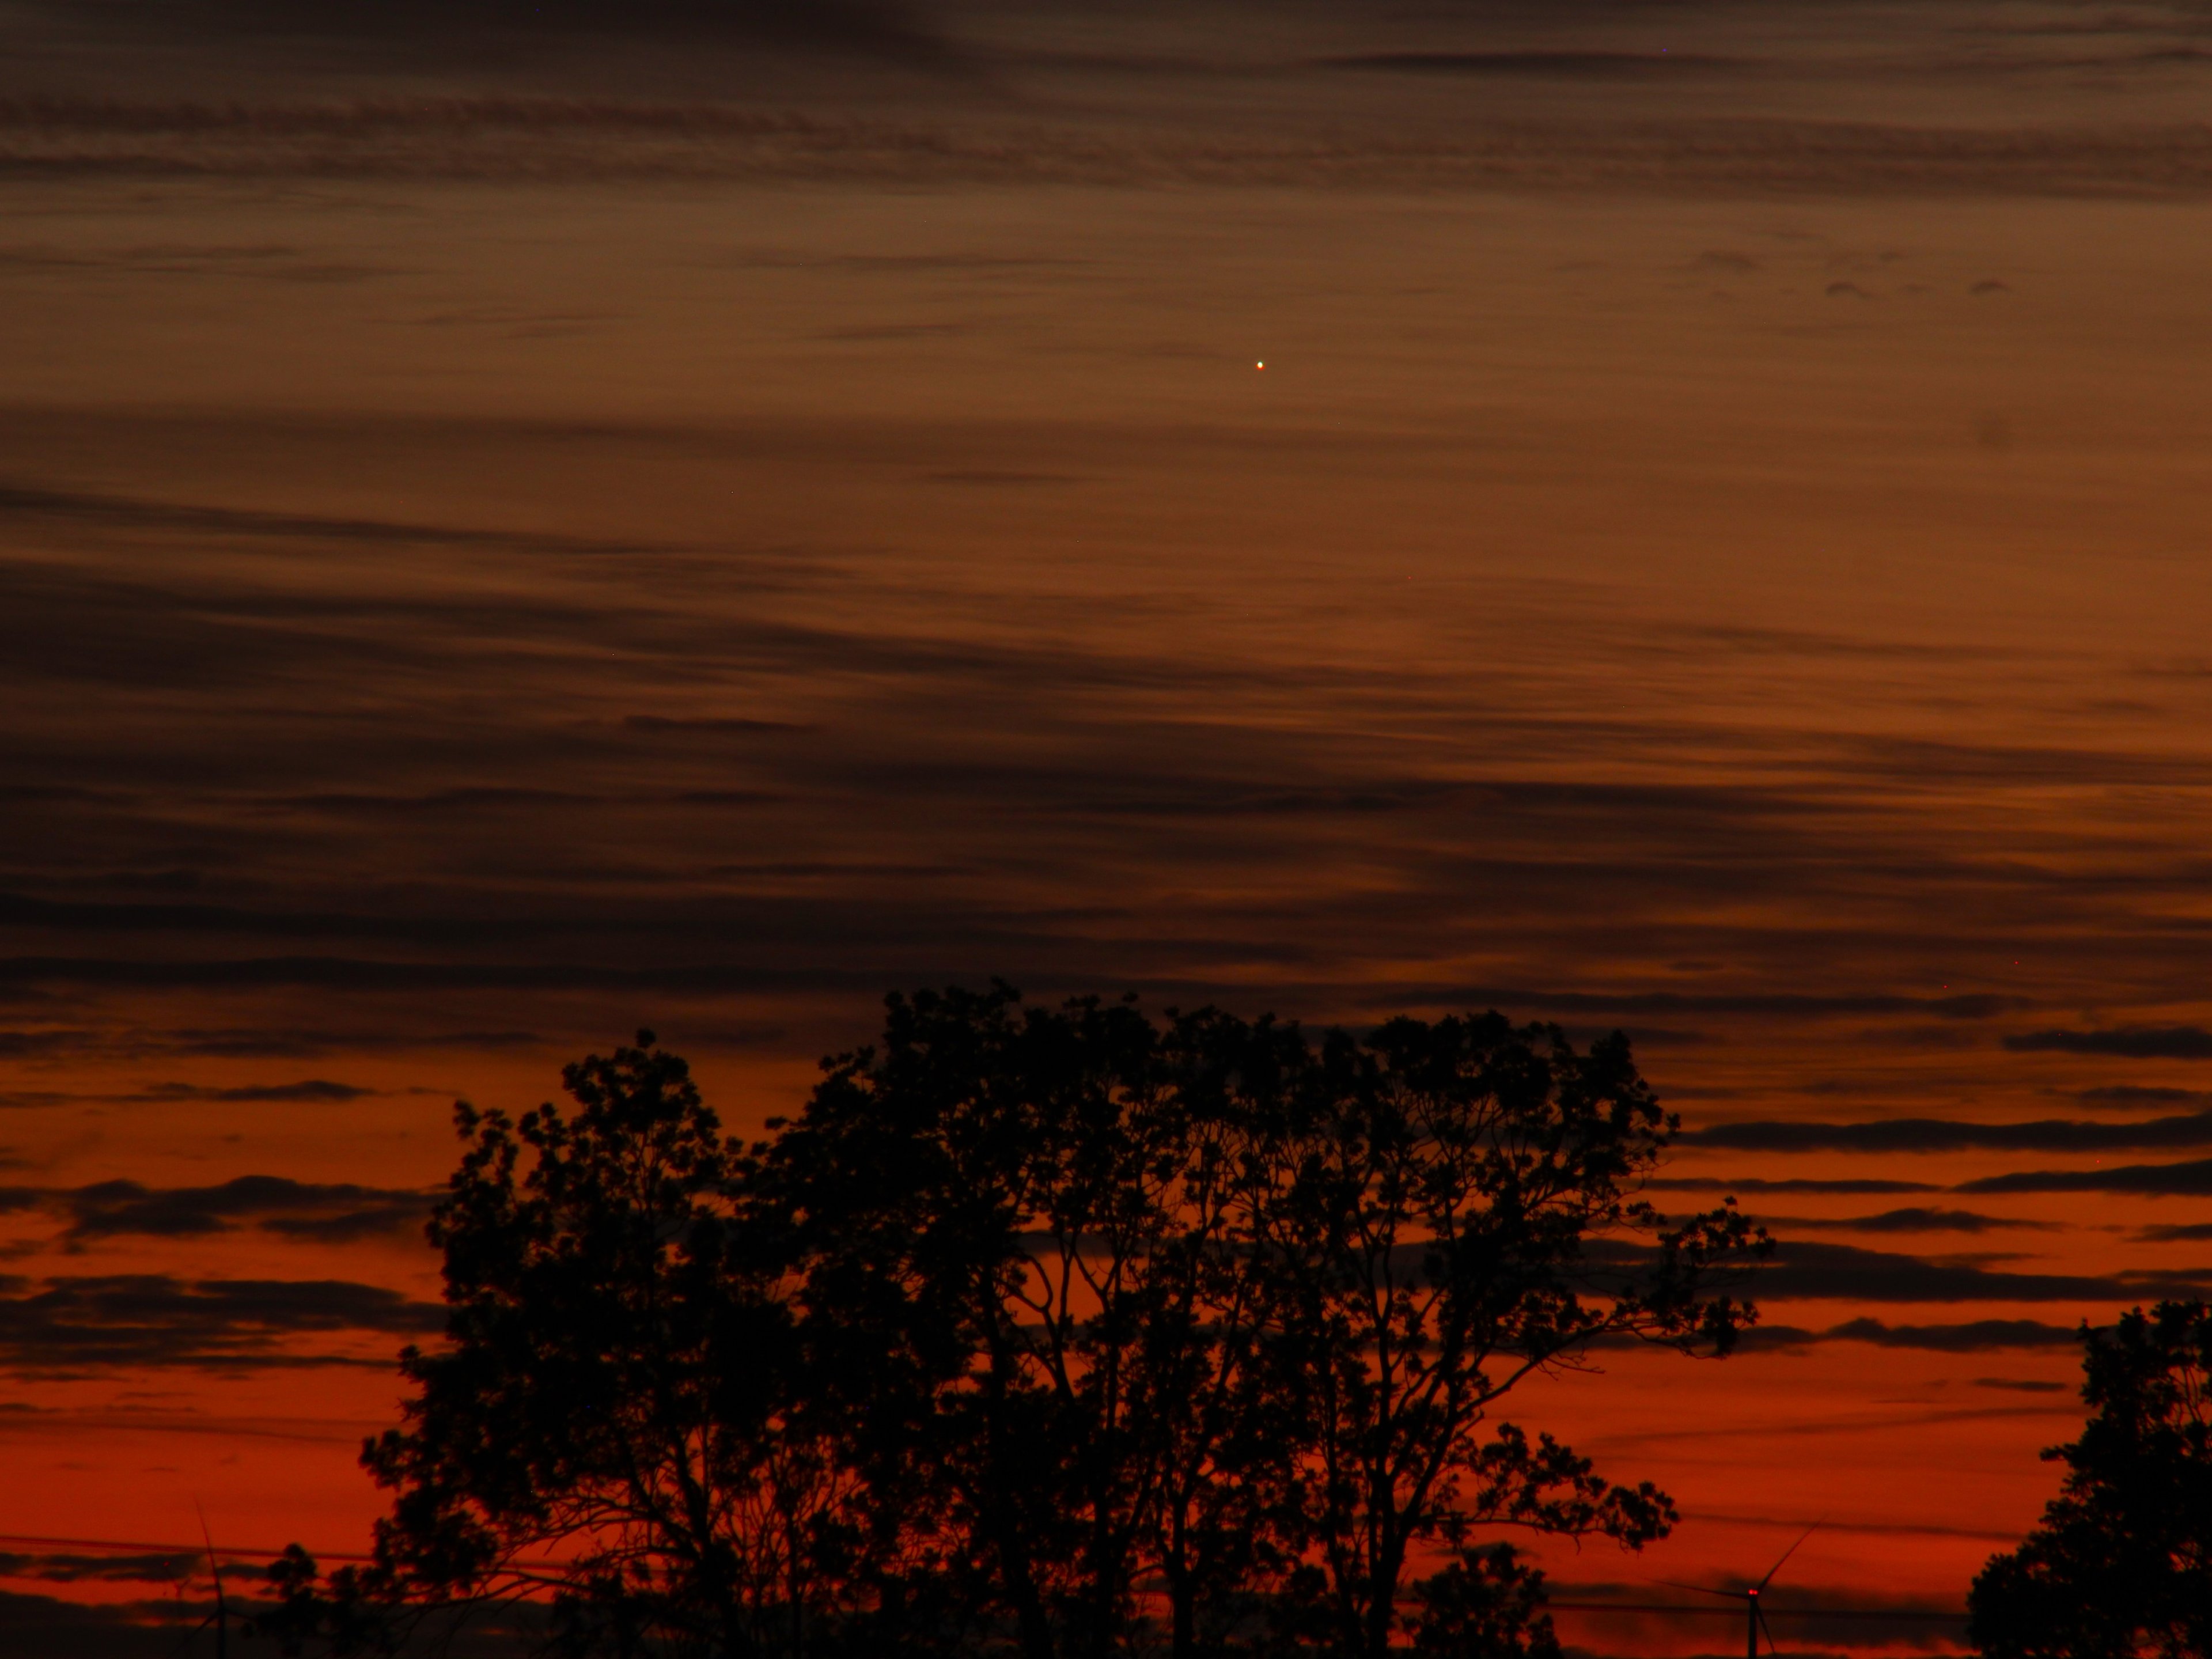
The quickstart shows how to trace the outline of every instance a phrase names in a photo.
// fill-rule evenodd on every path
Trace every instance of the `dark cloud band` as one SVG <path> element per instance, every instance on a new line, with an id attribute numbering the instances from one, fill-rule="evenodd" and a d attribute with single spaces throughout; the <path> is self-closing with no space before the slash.
<path id="1" fill-rule="evenodd" d="M 1958 1192 L 1986 1194 L 2091 1192 L 2181 1196 L 2212 1195 L 2212 1158 L 2166 1164 L 2120 1166 L 2084 1170 L 2022 1171 L 1970 1181 L 1955 1188 Z"/>
<path id="2" fill-rule="evenodd" d="M 1754 1293 L 1760 1300 L 1843 1300 L 1890 1303 L 2045 1302 L 2106 1304 L 2203 1293 L 2205 1281 L 2196 1276 L 2152 1272 L 2101 1275 L 2016 1272 L 1967 1261 L 1932 1260 L 1834 1243 L 1784 1240 L 1773 1261 L 1753 1274 Z"/>
<path id="3" fill-rule="evenodd" d="M 2094 1152 L 2104 1151 L 2195 1147 L 2212 1145 L 2212 1110 L 2130 1123 L 2053 1120 L 2014 1123 L 1979 1124 L 1953 1120 L 1918 1118 L 1852 1124 L 1779 1121 L 1752 1121 L 1723 1125 L 1684 1134 L 1684 1145 L 1741 1151 L 1796 1152 L 1844 1152 L 1865 1153 L 1938 1152 L 1977 1150 Z"/>
<path id="4" fill-rule="evenodd" d="M 349 1183 L 316 1184 L 264 1175 L 247 1175 L 213 1187 L 155 1189 L 130 1180 L 114 1180 L 70 1188 L 0 1188 L 0 1212 L 40 1208 L 58 1212 L 68 1223 L 60 1237 L 64 1248 L 78 1249 L 96 1239 L 128 1235 L 173 1238 L 207 1236 L 247 1224 L 303 1241 L 344 1242 L 369 1237 L 418 1233 L 434 1197 L 424 1191 L 369 1188 Z"/>
<path id="5" fill-rule="evenodd" d="M 1839 1231 L 1880 1234 L 1948 1232 L 1978 1234 L 1993 1231 L 2045 1231 L 2054 1229 L 2060 1224 L 1994 1216 L 1972 1211 L 1923 1206 L 1906 1206 L 1869 1215 L 1834 1218 L 1761 1216 L 1759 1219 L 1772 1230 L 1785 1234 L 1800 1231 Z"/>
<path id="6" fill-rule="evenodd" d="M 1884 1347 L 1958 1353 L 2072 1347 L 2078 1340 L 2076 1328 L 2032 1320 L 1994 1319 L 1948 1324 L 1893 1325 L 1871 1318 L 1858 1318 L 1818 1331 L 1790 1326 L 1759 1326 L 1746 1335 L 1747 1349 L 1801 1347 L 1820 1342 L 1856 1341 Z"/>
<path id="7" fill-rule="evenodd" d="M 2052 1052 L 2147 1059 L 2212 1060 L 2212 1031 L 2196 1025 L 2150 1026 L 2142 1025 L 2100 1030 L 2050 1029 L 2007 1036 L 2002 1040 L 2004 1048 L 2020 1053 Z"/>
<path id="8" fill-rule="evenodd" d="M 19 1375 L 72 1375 L 122 1368 L 174 1366 L 226 1370 L 389 1362 L 299 1349 L 296 1339 L 344 1333 L 418 1339 L 442 1328 L 445 1310 L 383 1287 L 343 1280 L 182 1280 L 160 1274 L 49 1278 L 33 1289 L 16 1280 L 0 1298 L 0 1369 Z"/>

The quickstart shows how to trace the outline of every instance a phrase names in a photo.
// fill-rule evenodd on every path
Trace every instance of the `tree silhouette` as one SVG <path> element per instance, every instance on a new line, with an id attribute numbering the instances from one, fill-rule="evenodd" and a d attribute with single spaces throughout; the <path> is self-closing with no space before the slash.
<path id="1" fill-rule="evenodd" d="M 1542 1613 L 1544 1573 L 1521 1561 L 1511 1544 L 1465 1549 L 1448 1568 L 1418 1583 L 1413 1590 L 1420 1608 L 1413 1650 L 1422 1659 L 1466 1659 L 1467 1656 L 1520 1655 L 1528 1659 L 1560 1659 L 1560 1650 L 1549 1617 Z"/>
<path id="2" fill-rule="evenodd" d="M 1654 1486 L 1612 1486 L 1565 1447 L 1494 1419 L 1502 1399 L 1532 1374 L 1582 1364 L 1595 1342 L 1637 1338 L 1725 1352 L 1749 1310 L 1728 1297 L 1700 1294 L 1712 1268 L 1756 1248 L 1752 1230 L 1730 1206 L 1670 1231 L 1634 1193 L 1674 1132 L 1616 1036 L 1580 1056 L 1554 1028 L 1516 1028 L 1495 1013 L 1478 1019 L 1395 1020 L 1360 1044 L 1339 1033 L 1323 1042 L 1266 1158 L 1274 1185 L 1256 1227 L 1268 1279 L 1277 1387 L 1291 1403 L 1299 1455 L 1290 1485 L 1297 1551 L 1319 1571 L 1305 1581 L 1325 1599 L 1330 1652 L 1381 1656 L 1397 1636 L 1399 1594 L 1417 1552 L 1466 1544 L 1472 1528 L 1505 1523 L 1559 1534 L 1604 1534 L 1633 1547 L 1666 1533 L 1674 1512 Z M 1647 1236 L 1648 1261 L 1589 1260 L 1592 1240 Z"/>
<path id="3" fill-rule="evenodd" d="M 2083 1327 L 2084 1399 L 2091 1412 L 2079 1439 L 2042 1454 L 2068 1465 L 2063 1489 L 2017 1550 L 1992 1556 L 1969 1592 L 1970 1639 L 1990 1659 L 2202 1659 L 2212 1651 L 2212 1306 L 2193 1300 L 2159 1304 L 2148 1316 L 2137 1308 L 2106 1329 Z"/>
<path id="4" fill-rule="evenodd" d="M 1144 1423 L 1127 1373 L 1151 1249 L 1170 1224 L 1164 1200 L 1177 1162 L 1173 1112 L 1161 1109 L 1152 1073 L 1157 1033 L 1134 1010 L 1087 1004 L 1018 1018 L 1011 991 L 892 998 L 882 1045 L 833 1060 L 802 1118 L 782 1129 L 769 1163 L 776 1191 L 789 1205 L 808 1260 L 803 1295 L 826 1361 L 822 1372 L 870 1480 L 867 1502 L 927 1524 L 934 1565 L 968 1612 L 1008 1613 L 1024 1653 L 1050 1655 L 1062 1618 L 1080 1617 L 1109 1643 L 1125 1615 L 1142 1504 Z"/>
<path id="5" fill-rule="evenodd" d="M 573 1116 L 545 1105 L 520 1119 L 456 1108 L 466 1152 L 429 1228 L 444 1255 L 448 1340 L 437 1351 L 405 1350 L 400 1369 L 414 1389 L 401 1426 L 367 1443 L 362 1463 L 397 1498 L 376 1531 L 376 1566 L 319 1594 L 298 1558 L 278 1565 L 283 1606 L 263 1626 L 295 1647 L 313 1633 L 358 1648 L 392 1640 L 365 1613 L 375 1602 L 416 1607 L 550 1595 L 559 1644 L 580 1651 L 743 1654 L 797 1650 L 830 1597 L 818 1566 L 834 1554 L 848 1482 L 830 1443 L 807 1428 L 805 1367 L 773 1217 L 743 1200 L 752 1162 L 725 1142 L 681 1061 L 641 1032 L 637 1044 L 566 1068 Z"/>
<path id="6" fill-rule="evenodd" d="M 1501 1525 L 1640 1544 L 1665 1532 L 1674 1511 L 1653 1487 L 1613 1486 L 1568 1449 L 1497 1419 L 1504 1397 L 1528 1376 L 1586 1364 L 1594 1343 L 1634 1340 L 1722 1352 L 1753 1313 L 1714 1281 L 1765 1247 L 1730 1206 L 1668 1229 L 1636 1193 L 1674 1133 L 1617 1037 L 1579 1054 L 1556 1030 L 1483 1018 L 1394 1022 L 1364 1040 L 1205 1011 L 1155 1024 L 1129 1002 L 1032 1008 L 1001 987 L 890 997 L 881 1043 L 832 1059 L 803 1111 L 750 1149 L 726 1142 L 683 1066 L 651 1040 L 567 1068 L 574 1112 L 456 1113 L 466 1151 L 431 1229 L 446 1257 L 447 1341 L 402 1358 L 413 1397 L 362 1461 L 394 1497 L 370 1568 L 323 1581 L 296 1552 L 275 1569 L 282 1604 L 260 1626 L 291 1650 L 393 1647 L 422 1611 L 524 1598 L 548 1610 L 551 1645 L 580 1655 L 759 1656 L 1014 1651 L 1024 1659 L 1104 1659 L 1163 1635 L 1172 1655 L 1311 1653 L 1370 1659 L 1410 1639 L 1421 1652 L 1553 1654 L 1537 1573 L 1478 1534 Z"/>

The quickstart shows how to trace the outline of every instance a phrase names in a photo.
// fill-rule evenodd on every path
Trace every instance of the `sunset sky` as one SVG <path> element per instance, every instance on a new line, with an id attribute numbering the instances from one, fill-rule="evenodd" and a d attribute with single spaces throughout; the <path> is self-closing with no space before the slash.
<path id="1" fill-rule="evenodd" d="M 1689 1600 L 1648 1581 L 1753 1579 L 1812 1521 L 1775 1604 L 1948 1609 L 2056 1487 L 2037 1450 L 2075 1433 L 2077 1323 L 2212 1284 L 2212 18 L 2196 4 L 1261 3 L 485 0 L 0 0 L 0 1636 L 24 1656 L 173 1654 L 131 1604 L 174 1602 L 173 1560 L 36 1541 L 189 1542 L 205 1519 L 225 1550 L 361 1551 L 380 1500 L 353 1459 L 398 1399 L 390 1355 L 439 1325 L 423 1206 L 453 1164 L 452 1101 L 525 1109 L 556 1091 L 562 1061 L 652 1025 L 740 1129 L 802 1102 L 819 1055 L 867 1040 L 889 988 L 1006 977 L 1035 1000 L 1091 991 L 1328 1022 L 1493 1007 L 1588 1037 L 1619 1025 L 1686 1133 L 1657 1198 L 1684 1210 L 1733 1192 L 1784 1241 L 1748 1351 L 1722 1364 L 1629 1355 L 1528 1396 L 1523 1416 L 1680 1501 L 1684 1524 L 1644 1556 L 1550 1551 L 1562 1599 Z M 1595 1654 L 1741 1652 L 1726 1607 L 1710 1620 L 1561 1613 L 1565 1636 Z M 1957 1644 L 1956 1624 L 1776 1620 L 1785 1652 Z"/>

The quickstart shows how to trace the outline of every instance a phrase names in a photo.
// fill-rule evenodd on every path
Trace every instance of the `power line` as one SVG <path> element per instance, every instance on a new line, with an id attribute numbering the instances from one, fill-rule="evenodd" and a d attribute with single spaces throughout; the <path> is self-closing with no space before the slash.
<path id="1" fill-rule="evenodd" d="M 1810 1617 L 1878 1620 L 1966 1620 L 1970 1615 L 1965 1612 L 1915 1608 L 1887 1610 L 1863 1608 L 1782 1607 L 1765 1607 L 1761 1609 L 1771 1617 Z M 1547 1601 L 1541 1604 L 1543 1609 L 1649 1613 L 1685 1616 L 1737 1618 L 1741 1615 L 1732 1607 L 1667 1603 L 1638 1603 L 1586 1601 Z"/>
<path id="2" fill-rule="evenodd" d="M 203 1556 L 206 1552 L 206 1545 L 99 1539 L 54 1537 L 28 1534 L 0 1534 L 0 1547 L 21 1546 L 49 1549 L 79 1549 L 112 1553 Z M 374 1564 L 379 1559 L 372 1554 L 301 1547 L 316 1562 Z M 273 1559 L 283 1554 L 283 1549 L 271 1547 L 222 1547 L 218 1553 L 233 1560 L 246 1558 Z M 530 1558 L 517 1564 L 527 1568 L 574 1566 L 577 1562 L 567 1558 Z"/>
<path id="3" fill-rule="evenodd" d="M 27 1546 L 46 1548 L 75 1548 L 107 1552 L 122 1552 L 200 1555 L 206 1547 L 199 1545 L 0 1534 L 0 1546 Z M 376 1558 L 368 1554 L 311 1550 L 307 1553 L 319 1561 L 325 1559 L 360 1563 L 372 1563 Z M 226 1547 L 222 1553 L 234 1557 L 264 1557 L 273 1559 L 283 1553 L 282 1549 L 249 1547 Z"/>
<path id="4" fill-rule="evenodd" d="M 205 1551 L 204 1545 L 0 1534 L 0 1545 L 198 1556 Z M 1969 1615 L 1964 1612 L 1921 1608 L 1882 1609 L 1767 1607 L 1765 1610 L 1770 1617 L 1963 1622 Z M 1552 1600 L 1543 1603 L 1544 1610 L 1628 1613 L 1696 1617 L 1737 1617 L 1735 1608 L 1673 1603 Z M 307 1553 L 318 1561 L 371 1563 L 376 1559 L 369 1554 L 310 1549 Z M 283 1551 L 268 1547 L 230 1547 L 221 1553 L 228 1556 L 276 1559 Z"/>

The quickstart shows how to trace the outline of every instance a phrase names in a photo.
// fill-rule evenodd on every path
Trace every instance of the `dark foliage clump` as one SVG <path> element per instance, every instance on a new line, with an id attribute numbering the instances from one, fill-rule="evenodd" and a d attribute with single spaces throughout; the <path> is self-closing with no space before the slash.
<path id="1" fill-rule="evenodd" d="M 2068 1467 L 2061 1492 L 2018 1550 L 1992 1556 L 1969 1594 L 1971 1640 L 1990 1659 L 2202 1659 L 2212 1654 L 2212 1307 L 2195 1299 L 2128 1312 L 2113 1327 L 2082 1329 L 2085 1376 L 2081 1394 L 2091 1413 L 2079 1440 L 2044 1452 Z"/>
<path id="2" fill-rule="evenodd" d="M 1031 1009 L 1003 988 L 891 998 L 881 1045 L 830 1060 L 805 1111 L 750 1147 L 727 1141 L 679 1060 L 640 1041 L 567 1069 L 573 1111 L 456 1113 L 466 1152 L 430 1229 L 447 1261 L 447 1341 L 402 1358 L 412 1392 L 402 1425 L 368 1443 L 363 1462 L 394 1498 L 370 1567 L 322 1580 L 296 1552 L 275 1568 L 279 1605 L 260 1625 L 290 1652 L 377 1653 L 406 1645 L 434 1613 L 445 1640 L 479 1607 L 530 1605 L 552 1653 L 689 1659 L 1000 1653 L 1033 1659 L 1167 1655 L 1557 1655 L 1538 1572 L 1488 1535 L 1503 1528 L 1641 1545 L 1668 1532 L 1674 1510 L 1653 1486 L 1613 1484 L 1568 1448 L 1498 1417 L 1516 1384 L 1625 1340 L 1722 1353 L 1754 1315 L 1721 1281 L 1766 1246 L 1730 1206 L 1671 1226 L 1638 1194 L 1674 1132 L 1617 1036 L 1578 1053 L 1556 1029 L 1482 1018 L 1394 1021 L 1362 1039 L 1204 1011 L 1155 1023 L 1128 1002 Z"/>

